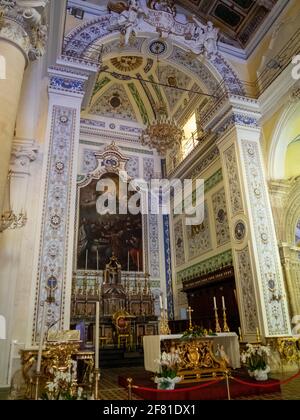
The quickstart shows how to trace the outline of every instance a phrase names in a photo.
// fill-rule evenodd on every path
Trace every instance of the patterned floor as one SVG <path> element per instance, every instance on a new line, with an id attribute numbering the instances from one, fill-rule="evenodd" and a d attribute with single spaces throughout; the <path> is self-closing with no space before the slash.
<path id="1" fill-rule="evenodd" d="M 133 377 L 143 372 L 143 368 L 121 368 L 117 369 L 102 370 L 100 390 L 100 395 L 102 400 L 128 400 L 128 395 L 125 389 L 118 386 L 118 376 Z M 247 397 L 239 397 L 238 400 L 300 400 L 300 378 L 298 378 L 288 384 L 281 387 L 281 393 L 268 394 L 264 395 Z M 292 376 L 292 374 L 287 375 L 273 375 L 272 378 L 282 380 L 286 379 L 288 377 Z M 139 398 L 133 395 L 133 400 L 138 400 Z"/>

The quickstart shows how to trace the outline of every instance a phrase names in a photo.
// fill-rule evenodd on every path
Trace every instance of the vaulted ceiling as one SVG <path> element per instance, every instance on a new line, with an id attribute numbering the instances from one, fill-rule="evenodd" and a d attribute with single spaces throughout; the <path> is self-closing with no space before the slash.
<path id="1" fill-rule="evenodd" d="M 146 124 L 153 119 L 156 113 L 157 104 L 161 104 L 165 105 L 169 115 L 175 115 L 177 119 L 181 119 L 182 115 L 186 113 L 187 104 L 193 109 L 204 98 L 200 95 L 196 95 L 192 104 L 190 100 L 190 93 L 175 88 L 192 89 L 201 92 L 200 88 L 191 77 L 177 68 L 162 62 L 158 62 L 150 58 L 124 55 L 118 56 L 105 60 L 103 64 L 103 70 L 99 73 L 90 105 L 87 111 L 90 114 L 131 121 L 135 121 Z"/>
<path id="2" fill-rule="evenodd" d="M 215 25 L 221 29 L 221 37 L 224 42 L 228 42 L 230 39 L 238 42 L 240 46 L 245 47 L 250 41 L 255 34 L 262 26 L 266 18 L 278 1 L 283 0 L 179 0 L 174 3 L 194 14 L 204 22 L 211 20 Z"/>

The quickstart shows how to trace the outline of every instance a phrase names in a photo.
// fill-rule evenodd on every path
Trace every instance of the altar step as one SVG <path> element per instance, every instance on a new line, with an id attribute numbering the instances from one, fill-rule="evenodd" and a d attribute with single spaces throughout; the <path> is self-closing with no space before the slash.
<path id="1" fill-rule="evenodd" d="M 138 367 L 144 365 L 144 359 L 143 350 L 138 350 L 134 352 L 125 352 L 124 349 L 116 349 L 113 348 L 109 349 L 101 349 L 99 357 L 99 363 L 100 367 L 105 368 L 131 367 Z"/>

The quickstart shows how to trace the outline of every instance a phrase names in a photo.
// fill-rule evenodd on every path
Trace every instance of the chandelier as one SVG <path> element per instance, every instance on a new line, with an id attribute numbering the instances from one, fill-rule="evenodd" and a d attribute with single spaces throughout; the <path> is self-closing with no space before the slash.
<path id="1" fill-rule="evenodd" d="M 11 209 L 10 200 L 10 188 L 11 172 L 9 172 L 8 177 L 7 183 L 8 191 L 8 205 L 9 209 L 3 212 L 0 218 L 0 233 L 1 233 L 8 229 L 13 230 L 21 228 L 25 226 L 27 222 L 27 217 L 26 213 L 22 211 L 18 214 L 15 214 L 13 210 Z"/>
<path id="2" fill-rule="evenodd" d="M 151 121 L 143 131 L 141 137 L 141 143 L 153 149 L 156 149 L 161 155 L 165 156 L 168 150 L 173 149 L 174 146 L 180 144 L 184 136 L 184 132 L 177 124 L 174 118 L 168 116 L 167 107 L 165 106 L 162 102 L 156 105 L 156 116 L 153 121 Z"/>

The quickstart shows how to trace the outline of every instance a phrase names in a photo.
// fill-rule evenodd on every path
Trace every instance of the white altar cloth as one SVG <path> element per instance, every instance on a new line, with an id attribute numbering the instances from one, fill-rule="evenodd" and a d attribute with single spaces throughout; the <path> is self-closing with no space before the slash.
<path id="1" fill-rule="evenodd" d="M 145 370 L 151 372 L 157 372 L 158 369 L 157 360 L 160 360 L 161 356 L 161 341 L 168 340 L 178 340 L 182 337 L 181 333 L 180 335 L 168 335 L 146 336 L 143 337 L 144 353 L 144 362 Z M 240 361 L 240 350 L 239 341 L 238 337 L 236 333 L 220 333 L 215 336 L 211 336 L 203 337 L 203 339 L 213 340 L 213 349 L 215 353 L 217 350 L 217 345 L 224 346 L 224 350 L 227 356 L 229 357 L 230 365 L 233 369 L 241 368 Z"/>

